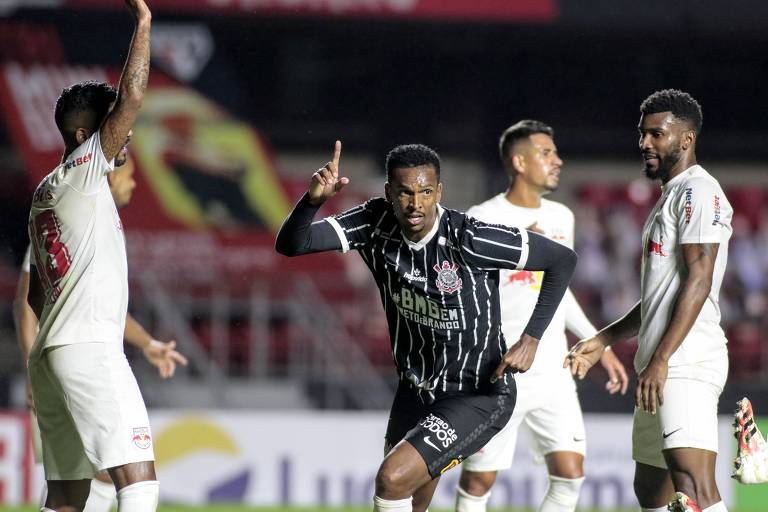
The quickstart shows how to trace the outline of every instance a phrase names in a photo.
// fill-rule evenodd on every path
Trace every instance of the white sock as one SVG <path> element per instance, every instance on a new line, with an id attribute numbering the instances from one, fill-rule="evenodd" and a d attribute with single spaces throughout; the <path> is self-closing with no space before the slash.
<path id="1" fill-rule="evenodd" d="M 728 512 L 726 507 L 723 501 L 720 501 L 706 508 L 702 509 L 702 512 Z"/>
<path id="2" fill-rule="evenodd" d="M 374 495 L 374 512 L 412 512 L 412 497 L 399 500 L 387 500 Z"/>
<path id="3" fill-rule="evenodd" d="M 45 479 L 42 484 L 41 492 L 40 497 L 40 504 L 41 510 L 51 510 L 45 508 L 45 504 L 47 499 L 47 482 Z"/>
<path id="4" fill-rule="evenodd" d="M 157 509 L 159 494 L 159 481 L 143 481 L 129 485 L 121 489 L 117 492 L 118 512 L 153 512 Z"/>
<path id="5" fill-rule="evenodd" d="M 487 503 L 491 493 L 490 491 L 481 496 L 476 496 L 469 493 L 460 487 L 457 487 L 456 506 L 456 512 L 486 512 Z"/>
<path id="6" fill-rule="evenodd" d="M 667 506 L 662 506 L 664 507 L 654 508 L 647 508 L 641 507 L 641 512 L 667 512 L 668 510 Z"/>
<path id="7" fill-rule="evenodd" d="M 109 512 L 116 502 L 116 498 L 117 492 L 113 483 L 105 483 L 95 478 L 91 480 L 91 486 L 89 495 L 84 508 L 82 512 Z"/>
<path id="8" fill-rule="evenodd" d="M 573 479 L 568 479 L 550 475 L 548 488 L 543 500 L 538 510 L 540 512 L 574 512 L 579 501 L 580 489 L 585 479 L 584 477 Z"/>

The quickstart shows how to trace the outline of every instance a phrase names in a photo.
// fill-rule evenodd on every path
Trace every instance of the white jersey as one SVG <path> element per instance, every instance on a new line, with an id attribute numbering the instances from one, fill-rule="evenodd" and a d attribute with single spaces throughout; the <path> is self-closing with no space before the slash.
<path id="1" fill-rule="evenodd" d="M 35 267 L 45 292 L 45 304 L 40 320 L 40 330 L 30 357 L 38 357 L 45 348 L 58 345 L 92 342 L 122 342 L 128 299 L 127 266 L 125 243 L 121 222 L 108 184 L 107 173 L 113 170 L 113 163 L 106 160 L 101 147 L 99 133 L 96 132 L 41 181 L 34 194 L 29 221 L 29 232 L 32 249 L 32 263 Z"/>
<path id="2" fill-rule="evenodd" d="M 574 216 L 571 209 L 560 203 L 542 198 L 540 208 L 527 208 L 513 205 L 503 193 L 467 210 L 467 214 L 485 222 L 526 228 L 534 224 L 549 238 L 573 249 L 574 243 Z M 540 342 L 531 368 L 526 372 L 516 376 L 516 380 L 539 375 L 570 374 L 561 367 L 568 351 L 565 332 L 566 328 L 581 338 L 591 337 L 597 331 L 583 313 L 570 290 L 568 290 Z M 543 271 L 512 271 L 501 269 L 499 283 L 502 330 L 508 346 L 518 342 L 536 304 L 543 279 Z"/>
<path id="3" fill-rule="evenodd" d="M 686 270 L 681 244 L 719 244 L 712 280 L 711 290 L 698 316 L 688 334 L 669 360 L 670 376 L 675 374 L 674 367 L 688 367 L 702 362 L 715 360 L 727 354 L 725 334 L 720 326 L 719 292 L 727 263 L 728 243 L 732 232 L 731 223 L 733 211 L 718 182 L 702 167 L 695 165 L 669 181 L 662 189 L 662 194 L 645 223 L 642 240 L 643 248 L 641 275 L 641 323 L 638 340 L 638 348 L 634 363 L 638 374 L 647 366 L 668 326 Z"/>

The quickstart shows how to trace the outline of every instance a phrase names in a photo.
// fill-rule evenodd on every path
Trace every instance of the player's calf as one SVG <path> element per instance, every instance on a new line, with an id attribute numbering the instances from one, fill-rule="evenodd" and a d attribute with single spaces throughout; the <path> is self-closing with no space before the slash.
<path id="1" fill-rule="evenodd" d="M 90 490 L 90 479 L 85 479 L 81 480 L 47 480 L 48 492 L 44 508 L 51 509 L 60 512 L 78 512 L 83 510 Z"/>

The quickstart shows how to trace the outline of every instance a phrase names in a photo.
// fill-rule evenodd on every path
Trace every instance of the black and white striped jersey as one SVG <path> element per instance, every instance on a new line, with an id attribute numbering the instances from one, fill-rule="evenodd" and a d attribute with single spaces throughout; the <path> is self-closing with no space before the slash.
<path id="1" fill-rule="evenodd" d="M 374 198 L 343 213 L 324 219 L 337 232 L 343 251 L 357 250 L 371 271 L 378 286 L 388 322 L 394 360 L 399 374 L 419 388 L 432 394 L 443 392 L 487 392 L 491 390 L 490 378 L 508 348 L 501 331 L 498 289 L 499 269 L 523 269 L 528 256 L 528 232 L 516 228 L 483 223 L 458 211 L 438 207 L 438 219 L 430 232 L 420 242 L 412 242 L 403 236 L 390 203 L 382 198 Z M 508 384 L 505 379 L 492 388 Z"/>

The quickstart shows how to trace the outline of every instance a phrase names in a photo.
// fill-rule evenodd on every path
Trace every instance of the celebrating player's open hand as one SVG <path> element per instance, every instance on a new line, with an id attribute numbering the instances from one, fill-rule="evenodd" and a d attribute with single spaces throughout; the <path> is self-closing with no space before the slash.
<path id="1" fill-rule="evenodd" d="M 537 350 L 539 340 L 524 333 L 518 342 L 511 347 L 503 357 L 494 374 L 491 378 L 491 383 L 503 377 L 505 372 L 518 373 L 523 373 L 531 367 Z"/>
<path id="2" fill-rule="evenodd" d="M 185 367 L 188 363 L 187 358 L 175 350 L 177 341 L 163 342 L 152 340 L 143 350 L 146 359 L 152 364 L 158 368 L 161 378 L 169 378 L 174 376 L 177 363 Z"/>
<path id="3" fill-rule="evenodd" d="M 144 0 L 125 0 L 126 5 L 134 16 L 137 21 L 143 19 L 148 19 L 151 15 L 150 11 Z"/>
<path id="4" fill-rule="evenodd" d="M 598 336 L 580 341 L 574 345 L 568 354 L 563 364 L 563 368 L 570 367 L 572 375 L 576 376 L 580 379 L 583 379 L 590 368 L 598 362 L 603 354 L 606 346 Z"/>
<path id="5" fill-rule="evenodd" d="M 313 174 L 310 184 L 309 191 L 309 198 L 311 203 L 315 205 L 320 205 L 340 191 L 345 186 L 349 183 L 349 179 L 345 177 L 339 177 L 339 165 L 341 150 L 341 142 L 337 140 L 335 143 L 334 151 L 332 160 Z"/>

